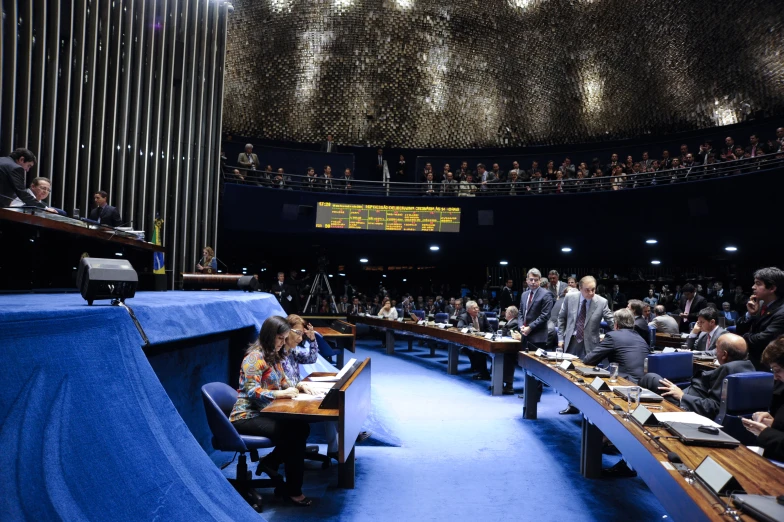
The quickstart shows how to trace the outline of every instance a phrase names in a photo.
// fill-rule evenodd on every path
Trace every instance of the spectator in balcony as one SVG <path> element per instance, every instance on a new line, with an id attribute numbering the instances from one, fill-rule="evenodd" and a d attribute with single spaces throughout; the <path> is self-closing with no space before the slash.
<path id="1" fill-rule="evenodd" d="M 424 196 L 433 196 L 437 195 L 436 185 L 433 179 L 433 173 L 429 171 L 426 175 L 426 180 L 424 184 Z"/>
<path id="2" fill-rule="evenodd" d="M 708 164 L 708 159 L 710 155 L 715 155 L 712 145 L 712 140 L 706 140 L 700 147 L 700 149 L 695 160 L 697 164 L 706 165 Z"/>
<path id="3" fill-rule="evenodd" d="M 519 181 L 527 181 L 527 172 L 519 167 L 519 162 L 513 160 L 512 168 L 509 172 L 510 179 L 512 172 L 516 172 L 518 176 Z"/>
<path id="4" fill-rule="evenodd" d="M 617 166 L 619 166 L 618 153 L 612 153 L 610 162 L 606 165 L 605 169 L 605 173 L 609 176 L 613 175 Z"/>
<path id="5" fill-rule="evenodd" d="M 321 152 L 332 153 L 336 152 L 337 148 L 333 140 L 333 136 L 330 134 L 328 134 L 325 141 L 321 143 Z"/>
<path id="6" fill-rule="evenodd" d="M 507 182 L 508 194 L 511 195 L 516 195 L 523 192 L 523 186 L 520 182 L 518 178 L 518 171 L 513 169 L 510 173 L 509 181 Z"/>
<path id="7" fill-rule="evenodd" d="M 775 151 L 782 151 L 784 148 L 784 127 L 780 127 L 776 129 L 776 141 L 778 145 L 778 149 Z"/>
<path id="8" fill-rule="evenodd" d="M 625 188 L 626 176 L 623 166 L 618 164 L 613 168 L 612 179 L 612 190 L 621 190 Z"/>
<path id="9" fill-rule="evenodd" d="M 541 171 L 537 169 L 533 173 L 529 183 L 526 187 L 527 192 L 530 194 L 541 194 L 543 190 L 543 180 Z"/>
<path id="10" fill-rule="evenodd" d="M 672 168 L 672 164 L 673 160 L 670 156 L 669 150 L 662 150 L 662 158 L 659 162 L 660 170 L 668 170 Z"/>
<path id="11" fill-rule="evenodd" d="M 588 185 L 591 191 L 603 190 L 602 184 L 603 184 L 604 171 L 601 166 L 595 169 L 590 177 Z"/>
<path id="12" fill-rule="evenodd" d="M 463 197 L 476 197 L 477 187 L 473 182 L 473 178 L 472 174 L 467 174 L 466 179 L 459 182 L 459 192 L 458 196 Z"/>
<path id="13" fill-rule="evenodd" d="M 378 177 L 377 179 L 382 179 L 383 175 L 383 170 L 385 161 L 383 157 L 383 149 L 379 148 L 377 151 L 377 158 L 375 162 L 375 167 Z"/>
<path id="14" fill-rule="evenodd" d="M 680 162 L 680 158 L 673 158 L 671 167 L 670 172 L 671 174 L 670 179 L 670 183 L 675 183 L 678 179 L 678 178 L 684 174 L 683 167 Z"/>
<path id="15" fill-rule="evenodd" d="M 249 143 L 245 145 L 245 152 L 240 154 L 238 158 L 238 162 L 239 166 L 245 169 L 251 170 L 255 170 L 259 165 L 259 160 L 257 155 L 253 151 L 253 145 Z"/>
<path id="16" fill-rule="evenodd" d="M 683 162 L 683 168 L 687 169 L 686 176 L 687 176 L 691 174 L 692 170 L 695 165 L 694 157 L 693 157 L 692 153 L 687 153 Z"/>
<path id="17" fill-rule="evenodd" d="M 468 174 L 472 174 L 468 167 L 468 163 L 467 161 L 463 161 L 460 168 L 455 174 L 455 179 L 464 180 L 465 180 Z"/>
<path id="18" fill-rule="evenodd" d="M 555 179 L 555 175 L 556 171 L 553 160 L 549 160 L 546 165 L 545 169 L 542 174 L 543 178 L 547 181 L 551 181 Z"/>
<path id="19" fill-rule="evenodd" d="M 494 163 L 492 166 L 492 170 L 491 172 L 495 180 L 500 183 L 506 182 L 506 173 L 500 169 L 499 163 Z"/>
<path id="20" fill-rule="evenodd" d="M 687 144 L 683 144 L 680 146 L 680 150 L 679 159 L 681 164 L 684 164 L 686 161 L 686 157 L 689 153 Z"/>
<path id="21" fill-rule="evenodd" d="M 566 157 L 563 162 L 559 169 L 563 174 L 563 179 L 571 179 L 576 177 L 576 168 L 572 163 L 570 158 Z"/>
<path id="22" fill-rule="evenodd" d="M 652 170 L 654 160 L 650 159 L 649 155 L 650 154 L 646 151 L 642 153 L 642 159 L 640 162 L 640 164 L 644 172 L 648 172 Z"/>
<path id="23" fill-rule="evenodd" d="M 304 186 L 305 190 L 312 191 L 316 191 L 319 187 L 319 181 L 317 176 L 313 167 L 308 167 L 306 177 L 304 181 Z"/>
<path id="24" fill-rule="evenodd" d="M 428 173 L 433 174 L 432 166 L 431 163 L 426 163 L 422 174 L 422 179 L 424 180 L 428 179 L 427 178 Z"/>
<path id="25" fill-rule="evenodd" d="M 554 193 L 559 194 L 564 192 L 564 174 L 561 170 L 557 170 L 555 174 L 555 179 L 551 183 L 551 191 Z"/>
<path id="26" fill-rule="evenodd" d="M 440 178 L 436 179 L 437 182 L 441 183 L 445 180 L 447 179 L 447 173 L 451 172 L 451 168 L 449 164 L 445 162 Z M 454 178 L 454 173 L 453 175 L 453 180 Z"/>
<path id="27" fill-rule="evenodd" d="M 634 173 L 633 169 L 634 167 L 634 163 L 632 155 L 628 155 L 623 166 L 623 172 L 628 175 L 630 175 Z"/>
<path id="28" fill-rule="evenodd" d="M 533 179 L 534 175 L 534 173 L 538 171 L 541 172 L 537 161 L 533 161 L 532 164 L 531 168 L 528 172 L 527 175 L 527 179 L 526 181 Z"/>
<path id="29" fill-rule="evenodd" d="M 451 172 L 448 172 L 445 180 L 441 184 L 441 196 L 453 196 L 457 195 L 458 185 Z"/>
<path id="30" fill-rule="evenodd" d="M 245 181 L 245 177 L 240 170 L 235 168 L 234 170 L 233 168 L 232 174 L 231 181 L 239 182 L 243 182 Z"/>
<path id="31" fill-rule="evenodd" d="M 734 158 L 730 158 L 729 156 L 734 156 L 736 146 L 733 138 L 728 136 L 724 141 L 724 146 L 721 150 L 720 157 L 722 161 L 729 161 Z"/>
<path id="32" fill-rule="evenodd" d="M 767 152 L 765 145 L 759 142 L 759 140 L 756 134 L 752 134 L 749 139 L 750 145 L 746 147 L 746 152 L 748 153 L 749 157 L 754 158 L 766 154 Z"/>
<path id="33" fill-rule="evenodd" d="M 334 190 L 335 186 L 334 185 L 334 181 L 332 177 L 332 171 L 331 166 L 327 165 L 324 169 L 324 173 L 322 183 L 323 183 L 323 187 L 325 191 L 330 191 Z"/>
<path id="34" fill-rule="evenodd" d="M 344 176 L 341 180 L 341 185 L 345 193 L 348 193 L 352 191 L 352 184 L 354 180 L 352 173 L 350 168 L 346 168 L 344 172 Z"/>
<path id="35" fill-rule="evenodd" d="M 477 183 L 479 184 L 480 192 L 487 192 L 491 188 L 490 184 L 494 182 L 495 178 L 492 173 L 487 171 L 485 165 L 480 162 L 477 166 Z"/>
<path id="36" fill-rule="evenodd" d="M 407 165 L 404 156 L 401 153 L 396 170 L 397 181 L 406 181 Z"/>

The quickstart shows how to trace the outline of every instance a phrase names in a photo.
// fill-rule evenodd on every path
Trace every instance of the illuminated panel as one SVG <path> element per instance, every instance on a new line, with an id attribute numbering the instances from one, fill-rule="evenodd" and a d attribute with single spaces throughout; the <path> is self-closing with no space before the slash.
<path id="1" fill-rule="evenodd" d="M 456 207 L 376 205 L 335 203 L 329 202 L 319 202 L 317 207 L 316 220 L 316 228 L 327 229 L 352 230 L 370 230 L 412 232 L 460 232 L 460 209 Z"/>

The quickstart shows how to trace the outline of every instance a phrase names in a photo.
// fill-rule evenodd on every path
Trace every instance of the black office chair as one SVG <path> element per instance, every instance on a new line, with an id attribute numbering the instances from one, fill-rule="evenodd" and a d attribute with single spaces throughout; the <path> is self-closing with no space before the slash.
<path id="1" fill-rule="evenodd" d="M 214 449 L 221 451 L 231 451 L 239 453 L 236 478 L 228 479 L 236 489 L 257 512 L 262 513 L 262 498 L 255 488 L 266 487 L 275 487 L 283 483 L 282 479 L 275 471 L 269 470 L 270 479 L 253 479 L 247 465 L 246 453 L 250 454 L 252 462 L 259 462 L 258 449 L 275 447 L 270 439 L 265 437 L 244 435 L 239 434 L 229 420 L 229 416 L 237 398 L 237 391 L 231 387 L 221 382 L 213 382 L 203 385 L 201 390 L 208 423 L 213 435 L 212 442 Z M 257 464 L 257 475 L 261 471 Z"/>

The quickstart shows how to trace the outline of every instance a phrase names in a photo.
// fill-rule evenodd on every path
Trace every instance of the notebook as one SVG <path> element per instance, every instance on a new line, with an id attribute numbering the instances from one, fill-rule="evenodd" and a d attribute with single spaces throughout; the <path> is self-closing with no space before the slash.
<path id="1" fill-rule="evenodd" d="M 640 395 L 640 402 L 660 402 L 664 400 L 664 398 L 656 393 L 649 390 L 643 388 Z M 615 386 L 611 388 L 615 394 L 627 400 L 628 400 L 628 394 L 630 387 L 628 386 Z"/>
<path id="2" fill-rule="evenodd" d="M 753 516 L 755 519 L 767 522 L 775 522 L 784 520 L 784 505 L 778 503 L 775 497 L 771 496 L 740 494 L 736 494 L 731 497 L 734 503 L 740 510 Z"/>
<path id="3" fill-rule="evenodd" d="M 584 376 L 595 377 L 610 377 L 610 372 L 602 368 L 596 367 L 576 367 L 575 370 L 580 374 Z"/>

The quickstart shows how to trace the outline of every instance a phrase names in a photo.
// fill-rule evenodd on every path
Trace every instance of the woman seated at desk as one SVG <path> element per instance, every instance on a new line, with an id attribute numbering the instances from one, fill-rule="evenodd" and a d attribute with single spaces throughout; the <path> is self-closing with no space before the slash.
<path id="1" fill-rule="evenodd" d="M 288 356 L 286 344 L 291 328 L 284 317 L 272 316 L 263 323 L 258 340 L 248 348 L 240 370 L 238 397 L 229 419 L 240 434 L 269 437 L 275 445 L 274 450 L 262 459 L 258 465 L 277 470 L 281 462 L 285 463 L 286 481 L 282 491 L 276 488 L 276 494 L 281 494 L 292 503 L 301 506 L 309 506 L 313 502 L 302 493 L 306 441 L 311 430 L 306 422 L 295 420 L 281 420 L 259 415 L 261 410 L 276 400 L 290 400 L 299 393 L 298 387 L 289 382 L 283 367 L 283 362 Z"/>
<path id="2" fill-rule="evenodd" d="M 775 383 L 770 412 L 760 412 L 754 413 L 752 419 L 743 419 L 743 423 L 747 430 L 758 436 L 757 444 L 764 449 L 764 457 L 779 461 L 784 461 L 784 386 L 781 385 L 784 381 L 784 336 L 781 336 L 766 347 L 761 358 L 763 365 L 769 365 L 773 374 Z"/>
<path id="3" fill-rule="evenodd" d="M 205 246 L 202 252 L 202 257 L 199 262 L 196 266 L 196 270 L 201 273 L 214 273 L 217 269 L 217 260 L 214 255 L 214 252 L 212 248 L 208 246 Z"/>
<path id="4" fill-rule="evenodd" d="M 378 317 L 383 319 L 396 320 L 398 319 L 398 314 L 396 308 L 392 307 L 391 302 L 389 298 L 384 298 L 381 308 L 378 313 Z"/>

